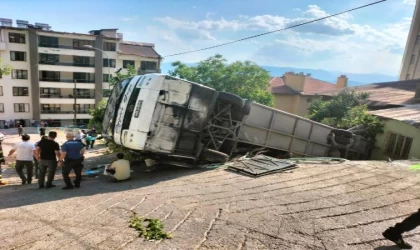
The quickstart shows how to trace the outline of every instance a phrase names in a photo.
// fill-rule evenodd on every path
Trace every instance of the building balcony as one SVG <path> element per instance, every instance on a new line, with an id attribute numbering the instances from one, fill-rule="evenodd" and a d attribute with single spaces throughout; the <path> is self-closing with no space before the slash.
<path id="1" fill-rule="evenodd" d="M 73 46 L 65 45 L 55 44 L 43 43 L 39 43 L 38 47 L 53 48 L 69 49 L 74 50 L 92 50 L 89 48 L 87 48 L 83 46 Z"/>
<path id="2" fill-rule="evenodd" d="M 50 82 L 59 82 L 70 83 L 74 83 L 76 80 L 76 83 L 95 83 L 95 80 L 77 79 L 71 79 L 53 78 L 40 78 L 39 81 Z"/>
<path id="3" fill-rule="evenodd" d="M 56 110 L 41 110 L 40 113 L 43 114 L 74 114 L 74 111 L 63 111 L 55 109 Z M 78 110 L 77 109 L 76 114 L 88 114 L 88 111 L 90 110 Z"/>
<path id="4" fill-rule="evenodd" d="M 84 67 L 95 67 L 95 64 L 87 64 L 79 63 L 63 62 L 50 62 L 40 61 L 39 64 L 44 65 L 52 65 L 63 66 L 67 66 Z"/>
<path id="5" fill-rule="evenodd" d="M 43 104 L 74 104 L 75 99 L 74 98 L 70 98 L 50 97 L 42 97 L 41 95 L 40 99 L 40 103 Z M 76 104 L 95 104 L 95 99 L 93 98 L 76 98 Z"/>
<path id="6" fill-rule="evenodd" d="M 153 73 L 161 73 L 160 69 L 149 69 L 141 70 L 143 69 L 138 69 L 138 74 L 141 75 Z"/>
<path id="7" fill-rule="evenodd" d="M 53 71 L 68 72 L 72 72 L 91 73 L 95 73 L 95 68 L 93 67 L 87 66 L 83 67 L 79 66 L 63 65 L 42 64 L 41 64 L 39 64 L 39 70 L 42 71 Z M 65 64 L 67 63 L 62 63 Z"/>
<path id="8" fill-rule="evenodd" d="M 53 120 L 70 120 L 74 119 L 74 115 L 73 111 L 70 115 L 70 113 L 58 113 L 60 114 L 54 113 L 41 113 L 40 118 L 42 120 L 52 119 Z M 93 117 L 88 114 L 78 113 L 76 115 L 76 119 L 90 119 Z"/>
<path id="9" fill-rule="evenodd" d="M 40 98 L 68 98 L 75 99 L 73 98 L 80 99 L 93 99 L 96 97 L 93 95 L 78 95 L 74 96 L 70 94 L 64 95 L 60 95 L 46 94 L 42 94 L 41 93 Z"/>

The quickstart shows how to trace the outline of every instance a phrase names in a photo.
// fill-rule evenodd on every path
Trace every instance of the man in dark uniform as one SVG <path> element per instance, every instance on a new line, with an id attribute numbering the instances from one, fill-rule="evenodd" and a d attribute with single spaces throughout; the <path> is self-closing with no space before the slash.
<path id="1" fill-rule="evenodd" d="M 74 183 L 74 187 L 79 188 L 81 180 L 81 174 L 83 166 L 82 161 L 83 163 L 84 157 L 84 147 L 82 143 L 74 139 L 74 133 L 67 133 L 66 136 L 67 141 L 62 145 L 59 163 L 58 162 L 59 166 L 63 166 L 62 169 L 62 174 L 66 187 L 63 188 L 64 190 L 73 189 L 73 185 L 70 180 L 69 173 L 73 170 L 76 176 Z"/>
<path id="2" fill-rule="evenodd" d="M 402 236 L 403 233 L 406 232 L 413 230 L 420 225 L 420 208 L 417 212 L 404 219 L 402 222 L 398 223 L 393 227 L 388 228 L 387 230 L 383 232 L 383 236 L 387 239 L 394 242 L 396 245 L 402 249 L 412 249 L 412 247 L 409 243 L 405 242 Z"/>
<path id="3" fill-rule="evenodd" d="M 37 144 L 35 154 L 36 158 L 39 163 L 39 169 L 40 171 L 38 181 L 39 187 L 40 189 L 45 187 L 49 188 L 56 187 L 52 183 L 54 179 L 56 171 L 57 165 L 57 160 L 60 156 L 60 151 L 59 144 L 54 141 L 57 136 L 57 132 L 53 131 L 50 131 L 48 137 L 49 138 L 44 138 Z M 46 186 L 44 186 L 45 178 L 48 169 L 48 176 Z"/>

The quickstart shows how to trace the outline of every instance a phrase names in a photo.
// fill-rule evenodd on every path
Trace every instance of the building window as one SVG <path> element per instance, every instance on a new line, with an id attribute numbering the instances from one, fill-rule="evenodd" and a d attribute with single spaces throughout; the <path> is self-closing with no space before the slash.
<path id="1" fill-rule="evenodd" d="M 41 88 L 41 98 L 59 97 L 63 97 L 61 95 L 61 89 L 59 88 Z"/>
<path id="2" fill-rule="evenodd" d="M 157 63 L 152 61 L 141 61 L 141 70 L 156 70 L 157 66 Z"/>
<path id="3" fill-rule="evenodd" d="M 59 55 L 49 54 L 40 53 L 39 56 L 39 63 L 41 64 L 45 64 L 54 65 L 58 64 L 59 60 Z"/>
<path id="4" fill-rule="evenodd" d="M 28 79 L 28 75 L 27 70 L 18 70 L 14 69 L 13 71 L 12 69 L 12 79 Z"/>
<path id="5" fill-rule="evenodd" d="M 87 97 L 87 98 L 91 97 L 90 90 L 91 89 L 76 89 L 76 96 L 81 97 Z"/>
<path id="6" fill-rule="evenodd" d="M 13 87 L 13 96 L 29 96 L 28 89 L 27 87 Z"/>
<path id="7" fill-rule="evenodd" d="M 103 50 L 106 51 L 116 51 L 116 43 L 104 42 L 103 46 Z"/>
<path id="8" fill-rule="evenodd" d="M 4 87 L 0 86 L 0 96 L 3 96 L 3 88 Z"/>
<path id="9" fill-rule="evenodd" d="M 40 81 L 47 81 L 58 82 L 63 81 L 60 78 L 60 72 L 58 71 L 40 71 Z M 66 79 L 70 82 L 73 82 L 73 80 L 71 79 Z"/>
<path id="10" fill-rule="evenodd" d="M 387 141 L 385 149 L 385 151 L 387 155 L 396 159 L 407 159 L 409 155 L 413 141 L 413 139 L 412 138 L 389 132 Z"/>
<path id="11" fill-rule="evenodd" d="M 109 62 L 110 66 L 109 67 L 114 68 L 116 67 L 116 60 L 114 59 L 109 59 Z M 108 67 L 108 60 L 108 59 L 103 59 L 103 67 Z"/>
<path id="12" fill-rule="evenodd" d="M 2 103 L 0 103 L 0 113 L 4 113 L 4 104 Z"/>
<path id="13" fill-rule="evenodd" d="M 13 61 L 26 61 L 26 52 L 14 51 L 10 51 L 10 60 Z"/>
<path id="14" fill-rule="evenodd" d="M 95 66 L 92 64 L 90 64 L 90 57 L 78 56 L 73 56 L 74 67 L 75 66 Z"/>
<path id="15" fill-rule="evenodd" d="M 18 43 L 25 44 L 26 42 L 25 38 L 25 34 L 15 33 L 9 33 L 9 42 L 12 43 Z"/>
<path id="16" fill-rule="evenodd" d="M 109 82 L 109 75 L 107 74 L 103 74 L 103 82 Z"/>
<path id="17" fill-rule="evenodd" d="M 406 80 L 410 80 L 410 74 L 406 74 Z"/>
<path id="18" fill-rule="evenodd" d="M 73 75 L 73 79 L 80 83 L 93 83 L 95 81 L 94 76 L 89 73 L 78 72 L 74 72 Z"/>
<path id="19" fill-rule="evenodd" d="M 59 42 L 58 37 L 51 37 L 43 36 L 39 36 L 39 46 L 42 47 L 57 48 L 61 47 L 66 48 L 66 46 L 59 46 Z"/>
<path id="20" fill-rule="evenodd" d="M 132 60 L 123 60 L 123 68 L 127 68 L 127 65 L 130 65 L 135 66 L 135 62 Z"/>
<path id="21" fill-rule="evenodd" d="M 410 64 L 414 64 L 415 62 L 415 55 L 412 55 L 410 60 Z"/>
<path id="22" fill-rule="evenodd" d="M 29 112 L 29 104 L 27 103 L 14 103 L 14 112 Z"/>
<path id="23" fill-rule="evenodd" d="M 94 47 L 95 46 L 94 41 L 88 40 L 80 40 L 74 39 L 73 42 L 73 49 L 86 50 L 90 49 L 85 47 L 86 45 Z"/>

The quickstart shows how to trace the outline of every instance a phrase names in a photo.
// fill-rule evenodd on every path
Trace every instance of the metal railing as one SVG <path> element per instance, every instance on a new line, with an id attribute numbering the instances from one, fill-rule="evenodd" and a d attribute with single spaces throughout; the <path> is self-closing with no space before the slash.
<path id="1" fill-rule="evenodd" d="M 72 110 L 68 111 L 54 110 L 41 110 L 41 114 L 74 114 L 74 111 Z M 76 114 L 87 114 L 89 110 L 76 110 Z"/>
<path id="2" fill-rule="evenodd" d="M 55 48 L 67 49 L 78 50 L 92 50 L 88 48 L 82 46 L 82 47 L 73 46 L 65 45 L 54 44 L 44 43 L 39 43 L 38 47 Z"/>
<path id="3" fill-rule="evenodd" d="M 95 83 L 95 80 L 79 79 L 66 79 L 52 78 L 41 78 L 43 77 L 39 78 L 39 81 L 56 82 L 61 82 L 74 83 L 75 80 L 78 82 L 76 83 Z"/>
<path id="4" fill-rule="evenodd" d="M 39 64 L 48 65 L 53 65 L 64 66 L 68 66 L 85 67 L 95 67 L 95 64 L 87 64 L 79 63 L 63 62 L 52 62 L 40 61 Z"/>
<path id="5" fill-rule="evenodd" d="M 76 96 L 69 94 L 65 95 L 51 94 L 42 94 L 41 93 L 40 98 L 69 98 L 86 99 L 92 99 L 96 97 L 93 95 L 76 95 Z"/>

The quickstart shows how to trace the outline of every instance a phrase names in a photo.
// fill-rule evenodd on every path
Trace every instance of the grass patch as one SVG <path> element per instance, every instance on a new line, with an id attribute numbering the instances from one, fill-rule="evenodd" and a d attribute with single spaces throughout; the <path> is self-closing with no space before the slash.
<path id="1" fill-rule="evenodd" d="M 161 220 L 157 219 L 147 218 L 138 217 L 136 213 L 134 211 L 132 217 L 129 221 L 130 225 L 129 227 L 133 228 L 139 232 L 139 237 L 143 237 L 147 240 L 152 240 L 171 239 L 172 235 L 164 231 L 164 225 Z"/>

